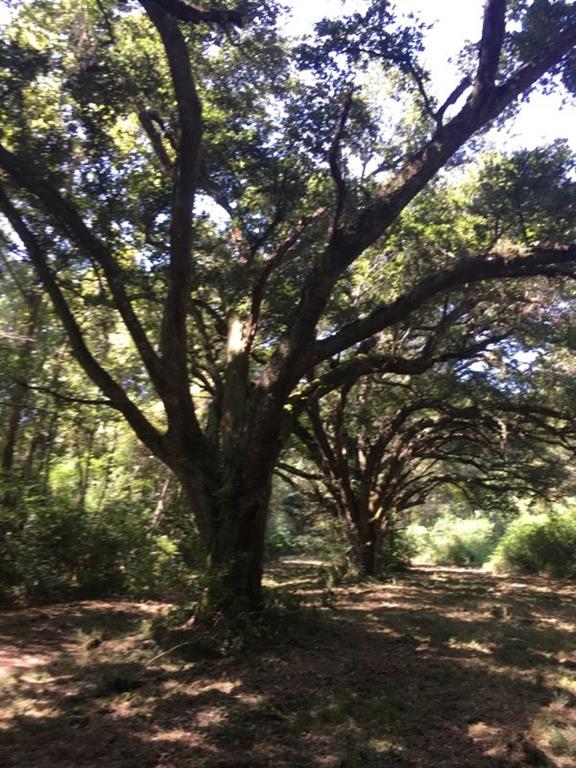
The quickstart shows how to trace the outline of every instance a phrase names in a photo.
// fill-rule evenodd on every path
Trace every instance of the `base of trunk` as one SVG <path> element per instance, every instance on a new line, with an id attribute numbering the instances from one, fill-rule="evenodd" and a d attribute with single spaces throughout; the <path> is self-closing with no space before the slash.
<path id="1" fill-rule="evenodd" d="M 241 616 L 261 612 L 264 606 L 264 597 L 262 587 L 262 568 L 261 563 L 255 562 L 247 557 L 238 557 L 225 566 L 210 566 L 204 577 L 205 588 L 197 607 L 196 616 L 197 621 L 201 623 L 212 623 L 222 617 L 233 620 Z"/>

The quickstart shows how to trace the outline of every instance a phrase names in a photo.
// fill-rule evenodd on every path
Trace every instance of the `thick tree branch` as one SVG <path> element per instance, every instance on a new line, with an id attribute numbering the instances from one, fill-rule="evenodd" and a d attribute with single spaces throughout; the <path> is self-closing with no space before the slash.
<path id="1" fill-rule="evenodd" d="M 438 126 L 442 125 L 444 115 L 450 106 L 454 105 L 469 87 L 471 86 L 472 82 L 469 76 L 465 76 L 443 103 L 436 112 L 434 116 Z"/>
<path id="2" fill-rule="evenodd" d="M 168 61 L 178 110 L 179 132 L 173 184 L 170 229 L 170 261 L 168 271 L 168 285 L 164 307 L 160 344 L 163 368 L 171 385 L 171 392 L 166 404 L 171 433 L 179 441 L 191 439 L 201 444 L 202 438 L 189 388 L 188 369 L 187 319 L 192 283 L 192 222 L 194 198 L 198 181 L 202 127 L 201 105 L 195 87 L 187 46 L 176 19 L 166 13 L 166 9 L 151 0 L 140 0 L 160 35 Z"/>
<path id="3" fill-rule="evenodd" d="M 321 475 L 310 473 L 293 466 L 284 462 L 278 462 L 276 465 L 277 468 L 285 470 L 287 473 L 292 474 L 298 477 L 305 479 L 317 481 L 322 479 Z"/>
<path id="4" fill-rule="evenodd" d="M 161 347 L 163 358 L 177 357 L 180 361 L 186 350 L 185 330 L 187 306 L 191 287 L 192 261 L 191 255 L 193 206 L 199 168 L 200 148 L 202 136 L 202 123 L 201 106 L 194 83 L 187 46 L 175 20 L 158 9 L 156 3 L 149 0 L 143 0 L 143 4 L 161 37 L 169 65 L 179 118 L 179 134 L 175 167 L 171 215 L 169 284 L 164 313 Z"/>
<path id="5" fill-rule="evenodd" d="M 282 471 L 277 464 L 274 470 L 274 475 L 280 478 L 286 482 L 293 490 L 297 491 L 301 490 L 298 484 L 287 472 Z"/>
<path id="6" fill-rule="evenodd" d="M 483 25 L 477 70 L 470 101 L 473 105 L 478 103 L 481 98 L 494 87 L 505 33 L 506 0 L 485 0 Z"/>
<path id="7" fill-rule="evenodd" d="M 225 27 L 234 26 L 243 27 L 243 13 L 239 10 L 230 10 L 214 8 L 203 9 L 187 3 L 182 0 L 154 0 L 154 4 L 160 8 L 166 13 L 176 19 L 194 24 L 206 23 L 219 24 Z M 148 11 L 149 1 L 140 0 L 140 1 Z"/>
<path id="8" fill-rule="evenodd" d="M 453 155 L 475 132 L 495 118 L 522 93 L 527 91 L 548 71 L 561 61 L 576 46 L 576 23 L 570 23 L 556 38 L 553 44 L 544 45 L 538 55 L 522 66 L 501 85 L 488 89 L 484 87 L 495 68 L 496 49 L 501 50 L 498 40 L 484 47 L 482 63 L 478 68 L 477 81 L 483 84 L 474 98 L 470 97 L 455 117 L 438 129 L 432 137 L 405 165 L 392 180 L 381 188 L 367 207 L 358 216 L 355 223 L 344 231 L 338 231 L 331 239 L 325 251 L 316 258 L 304 287 L 294 321 L 264 374 L 263 381 L 265 386 L 275 388 L 281 397 L 288 391 L 314 360 L 311 348 L 317 323 L 328 301 L 337 280 L 363 251 L 378 240 L 404 209 Z M 500 17 L 502 0 L 488 0 L 490 20 L 485 23 L 486 31 L 490 25 L 496 35 L 500 34 Z"/>
<path id="9" fill-rule="evenodd" d="M 472 283 L 493 279 L 509 279 L 540 275 L 551 276 L 566 274 L 572 275 L 576 269 L 576 245 L 535 248 L 526 256 L 509 257 L 495 254 L 477 256 L 461 260 L 455 267 L 443 269 L 423 279 L 411 289 L 392 302 L 380 307 L 367 316 L 344 327 L 331 337 L 317 342 L 315 346 L 314 362 L 317 363 L 338 353 L 404 319 L 434 296 L 442 292 Z"/>
<path id="10" fill-rule="evenodd" d="M 166 452 L 162 436 L 145 417 L 135 404 L 131 401 L 123 389 L 100 365 L 93 356 L 87 346 L 80 328 L 70 309 L 44 254 L 44 250 L 20 214 L 0 186 L 0 208 L 26 249 L 29 257 L 41 281 L 53 304 L 55 310 L 67 333 L 74 356 L 92 382 L 105 394 L 111 405 L 123 414 L 143 443 L 158 457 L 165 458 Z"/>
<path id="11" fill-rule="evenodd" d="M 174 174 L 174 164 L 169 155 L 164 144 L 162 136 L 158 130 L 158 120 L 155 114 L 149 110 L 144 108 L 140 108 L 137 113 L 139 122 L 149 139 L 155 154 L 165 174 L 172 178 Z"/>
<path id="12" fill-rule="evenodd" d="M 435 133 L 430 142 L 414 155 L 392 181 L 381 188 L 370 206 L 364 210 L 339 246 L 338 251 L 329 257 L 330 262 L 340 263 L 341 270 L 347 266 L 367 247 L 378 239 L 404 208 L 458 149 L 480 128 L 496 117 L 522 93 L 526 91 L 576 46 L 576 21 L 558 35 L 554 44 L 544 47 L 538 56 L 522 66 L 502 84 L 488 90 L 482 89 L 479 95 L 473 98 L 473 93 L 457 115 Z"/>
<path id="13" fill-rule="evenodd" d="M 401 375 L 419 375 L 426 372 L 436 365 L 454 360 L 461 360 L 473 358 L 492 344 L 502 341 L 508 334 L 500 333 L 489 336 L 466 347 L 450 350 L 436 356 L 428 355 L 412 358 L 406 358 L 380 353 L 357 354 L 349 360 L 338 365 L 333 369 L 313 380 L 302 390 L 294 395 L 293 402 L 298 402 L 301 398 L 317 400 L 335 389 L 355 381 L 364 376 L 376 373 L 393 373 Z"/>

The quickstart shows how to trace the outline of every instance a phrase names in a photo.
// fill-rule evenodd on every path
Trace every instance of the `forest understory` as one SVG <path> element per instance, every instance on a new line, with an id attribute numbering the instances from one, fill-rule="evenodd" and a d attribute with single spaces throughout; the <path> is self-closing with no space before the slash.
<path id="1" fill-rule="evenodd" d="M 174 650 L 156 643 L 151 627 L 172 609 L 167 603 L 113 600 L 76 602 L 7 612 L 0 615 L 0 765 L 47 768 L 340 768 L 357 766 L 397 768 L 511 768 L 515 766 L 574 766 L 576 758 L 576 584 L 541 578 L 495 576 L 470 569 L 418 567 L 391 581 L 329 588 L 319 586 L 319 564 L 286 560 L 268 571 L 267 586 L 285 601 L 299 595 L 303 604 L 292 614 L 289 631 L 258 649 L 229 644 L 225 653 L 202 643 Z"/>

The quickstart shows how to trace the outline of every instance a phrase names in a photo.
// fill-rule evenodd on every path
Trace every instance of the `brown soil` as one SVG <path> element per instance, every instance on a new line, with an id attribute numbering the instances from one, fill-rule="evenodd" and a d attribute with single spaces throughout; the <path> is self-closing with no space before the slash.
<path id="1" fill-rule="evenodd" d="M 465 570 L 419 568 L 391 582 L 321 592 L 313 583 L 318 568 L 285 565 L 270 572 L 270 586 L 279 588 L 288 581 L 317 607 L 318 620 L 301 619 L 292 633 L 265 650 L 223 658 L 181 659 L 172 652 L 155 659 L 161 651 L 149 637 L 148 622 L 168 609 L 159 603 L 85 602 L 0 614 L 0 765 L 10 768 L 270 768 L 507 768 L 522 766 L 576 766 L 576 586 L 537 578 L 499 578 Z"/>

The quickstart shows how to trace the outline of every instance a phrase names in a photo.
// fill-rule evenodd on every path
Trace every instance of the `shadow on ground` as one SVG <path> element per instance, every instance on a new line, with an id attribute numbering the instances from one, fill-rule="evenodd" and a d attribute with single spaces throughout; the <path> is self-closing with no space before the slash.
<path id="1" fill-rule="evenodd" d="M 538 579 L 499 579 L 468 572 L 417 570 L 398 581 L 336 591 L 336 608 L 323 610 L 314 632 L 307 621 L 289 644 L 283 642 L 265 652 L 224 659 L 178 660 L 171 654 L 151 662 L 157 652 L 139 625 L 162 610 L 162 606 L 126 603 L 86 603 L 5 615 L 0 622 L 0 648 L 12 664 L 3 686 L 0 764 L 9 768 L 25 765 L 41 768 L 317 768 L 509 768 L 534 765 L 561 767 L 575 765 L 569 729 L 576 726 L 575 587 Z M 308 586 L 311 574 L 286 574 L 286 580 Z"/>

